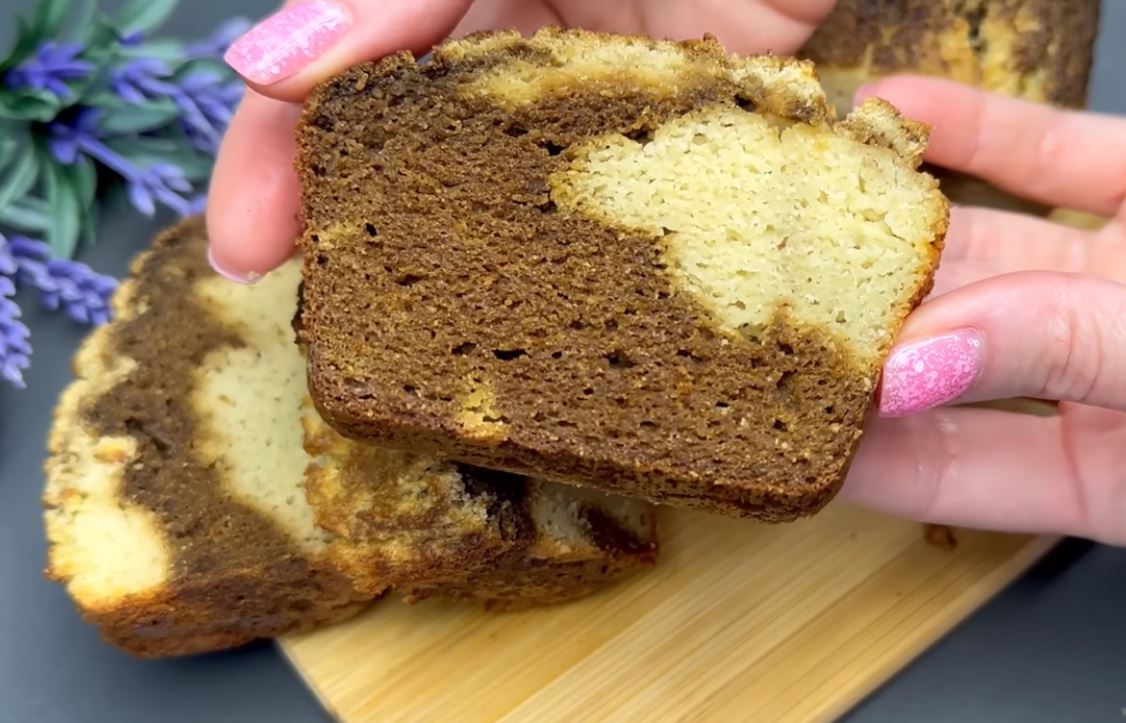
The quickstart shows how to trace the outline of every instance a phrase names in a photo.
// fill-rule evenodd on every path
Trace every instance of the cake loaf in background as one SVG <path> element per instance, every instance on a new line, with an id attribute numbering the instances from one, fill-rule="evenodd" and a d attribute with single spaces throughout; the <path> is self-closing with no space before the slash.
<path id="1" fill-rule="evenodd" d="M 942 77 L 1021 99 L 1077 109 L 1086 107 L 1090 74 L 1100 14 L 1100 0 L 841 0 L 798 55 L 817 62 L 819 77 L 842 116 L 851 108 L 854 93 L 862 83 L 896 73 L 915 73 Z M 1049 212 L 1049 208 L 1012 196 L 977 179 L 951 172 L 928 169 L 940 177 L 944 191 L 955 203 L 996 207 L 1041 214 Z"/>
<path id="2" fill-rule="evenodd" d="M 346 618 L 384 592 L 395 591 L 413 599 L 431 596 L 470 598 L 507 608 L 559 602 L 586 595 L 653 562 L 656 551 L 654 516 L 647 504 L 443 462 L 439 458 L 348 442 L 324 425 L 308 402 L 304 363 L 293 336 L 301 260 L 294 259 L 252 287 L 227 282 L 207 267 L 203 221 L 194 217 L 161 234 L 138 258 L 114 299 L 115 321 L 92 332 L 76 355 L 76 379 L 62 394 L 50 438 L 45 497 L 50 577 L 64 584 L 80 611 L 112 643 L 138 656 L 157 657 L 213 651 Z"/>

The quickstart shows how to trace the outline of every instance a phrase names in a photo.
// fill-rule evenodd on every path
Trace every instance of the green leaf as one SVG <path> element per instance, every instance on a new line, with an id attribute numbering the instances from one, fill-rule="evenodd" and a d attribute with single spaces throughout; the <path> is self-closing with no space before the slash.
<path id="1" fill-rule="evenodd" d="M 161 25 L 172 12 L 176 4 L 176 0 L 130 0 L 116 19 L 116 26 L 125 33 L 140 31 L 147 34 Z"/>
<path id="2" fill-rule="evenodd" d="M 10 53 L 0 64 L 0 74 L 15 66 L 32 54 L 42 39 L 28 23 L 21 17 L 16 17 L 15 21 L 17 29 L 16 40 Z"/>
<path id="3" fill-rule="evenodd" d="M 95 17 L 97 13 L 97 4 L 92 0 L 72 0 L 70 14 L 73 19 L 71 27 L 71 36 L 76 40 L 83 43 L 96 22 Z"/>
<path id="4" fill-rule="evenodd" d="M 139 57 L 152 58 L 164 61 L 173 67 L 184 60 L 184 43 L 179 40 L 163 38 L 146 42 L 139 46 L 122 49 L 125 57 Z"/>
<path id="5" fill-rule="evenodd" d="M 60 32 L 66 20 L 70 7 L 70 0 L 39 0 L 34 17 L 33 26 L 37 35 L 41 38 L 57 39 Z"/>
<path id="6" fill-rule="evenodd" d="M 107 51 L 119 52 L 120 48 L 115 30 L 111 20 L 99 12 L 93 12 L 84 24 L 76 25 L 76 40 L 84 44 L 87 49 L 83 56 L 93 61 L 93 57 L 99 57 Z"/>
<path id="7" fill-rule="evenodd" d="M 0 181 L 0 207 L 4 207 L 10 203 L 25 196 L 34 186 L 39 173 L 39 163 L 36 149 L 30 144 L 25 146 L 14 162 Z"/>
<path id="8" fill-rule="evenodd" d="M 179 116 L 179 110 L 171 99 L 163 98 L 139 104 L 122 104 L 112 109 L 108 108 L 99 126 L 108 134 L 131 134 L 156 130 L 174 121 Z"/>
<path id="9" fill-rule="evenodd" d="M 20 89 L 22 90 L 0 90 L 0 117 L 15 120 L 30 120 L 46 122 L 55 117 L 63 104 L 58 97 L 46 90 Z"/>
<path id="10" fill-rule="evenodd" d="M 97 190 L 97 172 L 95 164 L 89 156 L 81 154 L 76 157 L 75 163 L 69 166 L 68 169 L 76 195 L 81 205 L 85 208 L 91 207 L 95 199 Z"/>
<path id="11" fill-rule="evenodd" d="M 20 144 L 13 138 L 2 135 L 4 131 L 0 128 L 0 169 L 4 169 L 15 158 L 17 150 L 20 148 Z"/>
<path id="12" fill-rule="evenodd" d="M 214 158 L 194 150 L 181 133 L 164 137 L 121 139 L 107 140 L 106 145 L 133 163 L 141 167 L 147 167 L 155 163 L 169 163 L 181 168 L 186 178 L 193 183 L 207 179 L 210 175 L 214 162 Z"/>
<path id="13" fill-rule="evenodd" d="M 46 231 L 49 223 L 49 215 L 47 205 L 42 199 L 27 197 L 0 208 L 0 222 L 8 225 L 30 234 L 41 234 Z"/>
<path id="14" fill-rule="evenodd" d="M 98 220 L 98 207 L 95 203 L 87 206 L 83 221 L 80 242 L 84 247 L 92 247 L 96 241 L 96 235 Z"/>
<path id="15" fill-rule="evenodd" d="M 236 77 L 230 66 L 221 60 L 216 58 L 195 58 L 183 64 L 176 72 L 176 78 L 180 79 L 189 74 L 201 71 L 205 71 L 214 75 L 220 79 L 229 80 Z"/>
<path id="16" fill-rule="evenodd" d="M 55 255 L 64 258 L 71 258 L 76 247 L 81 226 L 82 212 L 75 189 L 67 174 L 60 168 L 52 164 L 46 165 L 45 181 L 46 201 L 50 210 L 45 238 Z"/>

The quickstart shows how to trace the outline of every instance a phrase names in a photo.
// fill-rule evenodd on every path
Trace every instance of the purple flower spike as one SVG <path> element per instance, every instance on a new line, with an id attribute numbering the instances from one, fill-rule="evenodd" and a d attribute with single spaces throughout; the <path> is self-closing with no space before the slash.
<path id="1" fill-rule="evenodd" d="M 96 273 L 84 264 L 74 261 L 52 258 L 49 247 L 43 242 L 16 235 L 4 244 L 9 258 L 16 269 L 14 276 L 20 285 L 39 290 L 41 304 L 49 310 L 63 309 L 71 319 L 79 323 L 96 325 L 107 322 L 111 315 L 110 300 L 118 282 L 112 277 Z"/>
<path id="2" fill-rule="evenodd" d="M 46 90 L 62 98 L 70 98 L 71 91 L 66 82 L 82 79 L 94 72 L 95 68 L 91 63 L 78 58 L 84 47 L 80 44 L 71 42 L 63 43 L 48 41 L 42 44 L 36 52 L 8 72 L 3 79 L 5 85 L 14 89 Z"/>

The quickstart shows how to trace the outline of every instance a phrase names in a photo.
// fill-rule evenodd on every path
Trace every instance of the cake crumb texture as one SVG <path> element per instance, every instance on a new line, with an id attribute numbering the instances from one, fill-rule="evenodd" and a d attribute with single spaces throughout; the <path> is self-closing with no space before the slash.
<path id="1" fill-rule="evenodd" d="M 933 178 L 918 171 L 928 131 L 876 99 L 838 121 L 809 63 L 773 57 L 734 58 L 711 40 L 678 43 L 547 28 L 526 39 L 512 32 L 478 34 L 440 46 L 420 65 L 408 53 L 357 66 L 318 87 L 304 110 L 299 136 L 304 266 L 302 342 L 307 351 L 311 394 L 323 419 L 346 436 L 439 454 L 461 462 L 688 507 L 782 522 L 813 513 L 830 500 L 842 482 L 872 400 L 880 365 L 904 318 L 930 289 L 947 223 L 947 205 Z"/>
<path id="2" fill-rule="evenodd" d="M 563 496 L 573 513 L 549 520 L 538 513 L 544 483 L 516 476 L 489 475 L 426 455 L 349 442 L 322 422 L 308 398 L 305 365 L 293 331 L 301 263 L 295 258 L 254 286 L 234 284 L 218 277 L 207 267 L 202 219 L 192 218 L 162 233 L 136 262 L 114 300 L 116 320 L 92 332 L 75 359 L 76 378 L 60 398 L 50 439 L 45 498 L 50 577 L 64 584 L 84 617 L 98 626 L 109 641 L 141 657 L 160 657 L 211 651 L 327 624 L 355 613 L 370 601 L 393 590 L 411 599 L 436 595 L 470 598 L 501 607 L 549 604 L 587 595 L 654 563 L 657 550 L 655 519 L 646 503 L 619 498 L 588 499 L 567 487 Z"/>

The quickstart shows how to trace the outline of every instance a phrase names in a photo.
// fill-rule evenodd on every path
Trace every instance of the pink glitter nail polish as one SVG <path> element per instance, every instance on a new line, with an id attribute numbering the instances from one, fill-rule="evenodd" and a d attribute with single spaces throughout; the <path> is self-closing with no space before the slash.
<path id="1" fill-rule="evenodd" d="M 327 0 L 312 0 L 285 8 L 256 25 L 231 45 L 223 58 L 233 69 L 248 80 L 263 85 L 275 83 L 293 75 L 315 60 L 349 30 L 352 22 L 348 11 L 338 3 Z"/>
<path id="2" fill-rule="evenodd" d="M 978 378 L 984 365 L 984 339 L 977 330 L 966 329 L 912 343 L 895 349 L 885 365 L 880 400 L 880 413 L 892 417 L 914 414 L 952 401 L 963 395 Z"/>

